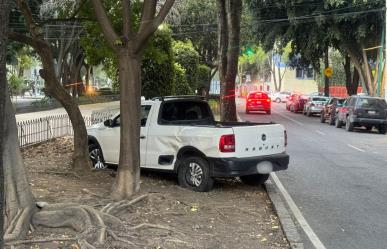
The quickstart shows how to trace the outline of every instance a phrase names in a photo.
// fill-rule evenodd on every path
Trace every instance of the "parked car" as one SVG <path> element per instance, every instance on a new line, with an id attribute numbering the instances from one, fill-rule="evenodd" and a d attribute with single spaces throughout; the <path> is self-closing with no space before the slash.
<path id="1" fill-rule="evenodd" d="M 165 97 L 152 100 L 142 101 L 141 106 L 140 159 L 140 167 L 163 172 L 177 173 L 179 185 L 195 191 L 208 191 L 213 187 L 213 177 L 239 177 L 245 183 L 255 185 L 261 184 L 267 180 L 271 172 L 288 169 L 289 157 L 286 153 L 287 138 L 286 131 L 282 125 L 271 123 L 228 122 L 216 122 L 207 102 L 198 98 L 177 96 L 179 97 Z M 120 116 L 118 113 L 114 118 L 88 128 L 89 149 L 90 157 L 94 167 L 101 169 L 105 168 L 107 164 L 115 164 L 119 163 L 120 139 Z"/>
<path id="2" fill-rule="evenodd" d="M 329 99 L 329 97 L 319 96 L 312 96 L 310 97 L 309 97 L 307 102 L 305 103 L 303 113 L 304 115 L 311 116 L 315 114 L 320 114 L 324 106 Z"/>
<path id="3" fill-rule="evenodd" d="M 328 101 L 323 107 L 323 108 L 321 112 L 320 119 L 321 123 L 325 123 L 327 120 L 330 125 L 334 125 L 335 123 L 336 109 L 340 107 L 342 107 L 343 103 L 345 100 L 344 98 L 332 97 L 328 100 Z"/>
<path id="4" fill-rule="evenodd" d="M 309 98 L 305 95 L 297 94 L 298 95 L 294 95 L 294 96 L 291 103 L 289 108 L 291 112 L 296 112 L 294 113 L 301 112 L 304 110 L 304 106 L 308 99 Z"/>
<path id="5" fill-rule="evenodd" d="M 280 91 L 282 92 L 277 92 L 271 95 L 271 100 L 278 103 L 285 102 L 287 101 L 287 99 L 291 94 L 290 92 L 284 91 Z"/>
<path id="6" fill-rule="evenodd" d="M 360 127 L 364 126 L 368 130 L 372 130 L 373 126 L 377 128 L 380 134 L 386 134 L 387 118 L 387 104 L 385 100 L 381 98 L 365 96 L 361 95 L 351 96 L 344 102 L 342 107 L 338 109 L 336 116 L 335 123 L 336 127 L 339 128 L 344 125 L 347 131 L 352 131 L 356 127 Z"/>
<path id="7" fill-rule="evenodd" d="M 263 111 L 267 113 L 267 114 L 271 114 L 271 99 L 269 98 L 267 93 L 259 91 L 255 91 L 249 93 L 246 98 L 246 114 L 248 114 L 253 111 L 255 112 L 258 111 Z"/>
<path id="8" fill-rule="evenodd" d="M 290 107 L 293 101 L 297 95 L 300 95 L 296 93 L 293 93 L 287 98 L 286 103 L 286 109 L 290 111 Z"/>

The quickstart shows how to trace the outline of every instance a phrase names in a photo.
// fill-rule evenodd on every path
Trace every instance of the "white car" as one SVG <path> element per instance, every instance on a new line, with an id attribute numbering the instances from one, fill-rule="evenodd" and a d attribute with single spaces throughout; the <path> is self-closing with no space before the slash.
<path id="1" fill-rule="evenodd" d="M 286 102 L 288 97 L 292 94 L 291 93 L 286 91 L 280 91 L 282 92 L 277 92 L 271 95 L 271 100 L 274 102 L 280 103 L 282 102 Z"/>
<path id="2" fill-rule="evenodd" d="M 209 105 L 206 101 L 193 97 L 165 97 L 142 102 L 140 146 L 140 168 L 177 173 L 179 184 L 195 191 L 208 191 L 213 187 L 213 177 L 240 177 L 243 182 L 254 185 L 261 184 L 267 180 L 270 172 L 288 169 L 289 157 L 285 152 L 287 140 L 286 132 L 283 126 L 279 124 L 267 123 L 227 122 L 223 123 L 215 121 Z M 89 150 L 91 159 L 95 168 L 105 168 L 107 164 L 118 164 L 120 147 L 120 116 L 118 113 L 114 118 L 88 128 Z"/>

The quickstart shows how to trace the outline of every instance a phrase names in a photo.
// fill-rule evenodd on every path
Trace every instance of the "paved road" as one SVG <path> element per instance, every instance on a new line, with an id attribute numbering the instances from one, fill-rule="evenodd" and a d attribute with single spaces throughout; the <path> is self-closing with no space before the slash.
<path id="1" fill-rule="evenodd" d="M 326 124 L 320 124 L 318 117 L 310 118 L 286 111 L 284 105 L 273 103 L 272 115 L 244 114 L 243 101 L 239 101 L 239 112 L 242 119 L 252 121 L 274 121 L 282 124 L 287 128 L 289 141 L 288 152 L 291 157 L 291 162 L 287 171 L 276 173 L 303 214 L 309 224 L 327 249 L 380 249 L 387 248 L 387 135 L 381 135 L 374 131 L 372 133 L 361 130 L 350 133 Z M 307 242 L 304 248 L 313 248 L 311 244 Z"/>

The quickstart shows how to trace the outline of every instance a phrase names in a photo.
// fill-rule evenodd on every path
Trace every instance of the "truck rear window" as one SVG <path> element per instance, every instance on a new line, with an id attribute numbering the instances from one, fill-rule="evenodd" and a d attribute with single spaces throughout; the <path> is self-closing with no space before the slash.
<path id="1" fill-rule="evenodd" d="M 159 118 L 159 124 L 166 124 L 189 123 L 193 122 L 195 123 L 202 122 L 213 122 L 214 120 L 213 116 L 208 104 L 206 102 L 198 101 L 194 101 L 178 101 L 164 102 L 161 107 L 162 109 Z"/>

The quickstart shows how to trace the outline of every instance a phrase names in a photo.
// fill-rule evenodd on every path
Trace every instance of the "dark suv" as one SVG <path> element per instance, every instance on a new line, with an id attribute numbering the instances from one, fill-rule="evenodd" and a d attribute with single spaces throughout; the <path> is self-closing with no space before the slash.
<path id="1" fill-rule="evenodd" d="M 361 96 L 352 96 L 346 99 L 341 108 L 337 108 L 337 112 L 335 122 L 336 127 L 339 128 L 343 125 L 345 125 L 347 131 L 352 131 L 356 127 L 364 126 L 368 130 L 372 130 L 373 127 L 376 127 L 381 135 L 386 133 L 387 119 L 387 104 L 385 100 L 381 98 L 372 97 L 360 95 Z"/>
<path id="2" fill-rule="evenodd" d="M 335 123 L 336 109 L 342 106 L 345 100 L 346 99 L 342 98 L 333 97 L 329 99 L 329 100 L 323 107 L 322 111 L 321 112 L 320 119 L 321 123 L 325 123 L 327 120 L 330 125 L 334 125 Z"/>

